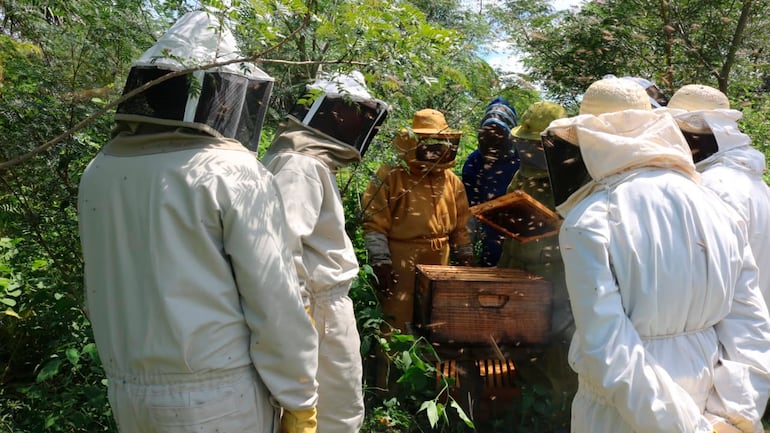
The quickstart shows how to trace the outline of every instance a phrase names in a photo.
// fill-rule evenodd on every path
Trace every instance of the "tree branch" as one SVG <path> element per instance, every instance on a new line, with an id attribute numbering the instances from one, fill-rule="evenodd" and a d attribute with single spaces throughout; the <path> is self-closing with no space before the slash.
<path id="1" fill-rule="evenodd" d="M 718 77 L 719 89 L 726 95 L 728 90 L 729 75 L 735 60 L 736 53 L 741 42 L 751 13 L 751 10 L 754 0 L 743 0 L 743 4 L 740 17 L 728 51 Z"/>
<path id="2" fill-rule="evenodd" d="M 95 121 L 95 120 L 123 102 L 152 87 L 173 78 L 185 75 L 197 71 L 220 67 L 236 63 L 268 63 L 298 65 L 327 64 L 352 64 L 360 66 L 365 64 L 358 62 L 346 62 L 330 61 L 326 62 L 314 61 L 290 61 L 274 59 L 263 59 L 265 55 L 275 50 L 287 42 L 308 25 L 312 14 L 308 12 L 305 16 L 301 25 L 276 44 L 261 52 L 252 56 L 196 66 L 166 74 L 139 87 L 123 95 L 77 123 L 59 135 L 26 153 L 6 161 L 0 162 L 0 172 L 25 162 L 44 152 Z"/>

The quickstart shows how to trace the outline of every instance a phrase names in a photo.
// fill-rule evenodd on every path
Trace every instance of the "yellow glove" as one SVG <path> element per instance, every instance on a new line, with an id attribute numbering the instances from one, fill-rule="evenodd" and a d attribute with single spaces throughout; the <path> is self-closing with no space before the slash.
<path id="1" fill-rule="evenodd" d="M 311 312 L 311 308 L 309 305 L 304 307 L 307 314 L 310 319 L 310 320 L 314 327 L 315 327 L 316 324 Z"/>
<path id="2" fill-rule="evenodd" d="M 280 433 L 316 433 L 317 427 L 316 408 L 293 411 L 283 410 Z"/>
<path id="3" fill-rule="evenodd" d="M 740 429 L 735 426 L 723 421 L 712 424 L 713 433 L 742 433 L 743 430 Z"/>

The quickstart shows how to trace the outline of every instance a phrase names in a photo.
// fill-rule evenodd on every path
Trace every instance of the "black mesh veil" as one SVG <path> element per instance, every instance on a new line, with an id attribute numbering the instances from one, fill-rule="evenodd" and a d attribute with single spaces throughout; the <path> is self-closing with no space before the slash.
<path id="1" fill-rule="evenodd" d="M 198 71 L 193 73 L 172 78 L 151 87 L 120 104 L 116 112 L 116 120 L 131 120 L 194 128 L 225 137 L 238 139 L 249 149 L 256 151 L 267 105 L 273 84 L 272 80 L 252 80 L 245 76 L 228 72 L 208 71 Z M 125 94 L 173 71 L 153 66 L 134 66 L 131 70 L 124 89 Z"/>
<path id="2" fill-rule="evenodd" d="M 306 95 L 302 102 L 295 103 L 289 114 L 300 122 L 332 137 L 355 148 L 363 155 L 387 116 L 389 106 L 385 103 L 376 99 L 366 100 L 360 100 L 346 95 L 330 94 L 321 93 L 317 95 Z"/>
<path id="3" fill-rule="evenodd" d="M 579 147 L 573 144 L 556 136 L 550 134 L 542 136 L 542 141 L 551 185 L 553 192 L 555 205 L 557 207 L 566 201 L 573 193 L 589 182 L 591 178 L 585 164 Z"/>

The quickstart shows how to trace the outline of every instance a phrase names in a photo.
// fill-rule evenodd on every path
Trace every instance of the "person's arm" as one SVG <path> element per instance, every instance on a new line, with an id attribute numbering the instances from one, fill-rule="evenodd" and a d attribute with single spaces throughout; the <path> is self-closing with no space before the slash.
<path id="1" fill-rule="evenodd" d="M 308 298 L 309 274 L 303 257 L 304 251 L 304 239 L 311 235 L 315 229 L 320 215 L 324 194 L 323 187 L 318 172 L 318 167 L 305 163 L 305 157 L 300 155 L 289 156 L 285 158 L 280 155 L 273 159 L 268 167 L 274 173 L 274 182 L 281 196 L 285 212 L 288 231 L 292 243 L 293 253 L 303 297 Z"/>
<path id="2" fill-rule="evenodd" d="M 481 167 L 480 160 L 480 153 L 476 150 L 469 155 L 463 165 L 461 175 L 462 181 L 469 206 L 473 206 L 477 204 L 481 203 L 481 192 L 478 187 L 478 178 Z"/>
<path id="3" fill-rule="evenodd" d="M 686 391 L 673 381 L 667 372 L 649 359 L 638 333 L 625 313 L 618 287 L 610 265 L 609 240 L 603 233 L 609 232 L 596 217 L 591 228 L 578 228 L 565 222 L 560 233 L 560 243 L 569 295 L 576 326 L 570 354 L 570 363 L 584 382 L 600 393 L 604 399 L 612 405 L 636 433 L 672 432 L 677 431 L 708 433 L 712 431 L 710 424 L 701 414 L 698 407 Z"/>
<path id="4" fill-rule="evenodd" d="M 474 151 L 468 157 L 463 165 L 462 174 L 462 181 L 467 199 L 468 207 L 481 203 L 481 193 L 478 180 L 480 168 L 479 161 L 476 156 L 480 155 L 478 151 Z M 482 236 L 483 226 L 481 222 L 476 218 L 471 216 L 468 221 L 468 227 L 471 239 L 472 246 L 479 242 Z"/>
<path id="5" fill-rule="evenodd" d="M 375 286 L 380 293 L 386 296 L 390 295 L 396 279 L 393 270 L 388 238 L 391 229 L 390 194 L 391 186 L 388 182 L 388 174 L 391 170 L 384 166 L 379 169 L 375 178 L 370 181 L 364 194 L 363 199 L 364 206 L 363 213 L 363 219 L 364 241 L 369 261 L 376 278 Z"/>
<path id="6" fill-rule="evenodd" d="M 223 246 L 231 261 L 234 276 L 240 295 L 244 318 L 251 331 L 250 352 L 253 364 L 273 397 L 287 412 L 301 415 L 303 420 L 314 410 L 317 400 L 317 383 L 315 379 L 317 367 L 317 335 L 301 301 L 298 282 L 287 240 L 286 218 L 278 192 L 268 172 L 254 168 L 253 173 L 239 172 L 230 189 L 231 207 L 222 214 Z"/>
<path id="7" fill-rule="evenodd" d="M 770 339 L 770 320 L 767 309 L 757 283 L 757 269 L 750 247 L 746 243 L 743 259 L 743 265 L 738 283 L 736 287 L 728 315 L 715 326 L 722 348 L 720 361 L 715 370 L 715 384 L 707 404 L 707 411 L 725 418 L 744 432 L 763 432 L 761 418 L 770 394 L 770 350 L 768 343 Z"/>

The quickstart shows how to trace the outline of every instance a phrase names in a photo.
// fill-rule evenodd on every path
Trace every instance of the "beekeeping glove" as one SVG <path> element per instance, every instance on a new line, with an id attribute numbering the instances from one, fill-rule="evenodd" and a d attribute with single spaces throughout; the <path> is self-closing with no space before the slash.
<path id="1" fill-rule="evenodd" d="M 372 264 L 373 271 L 377 281 L 376 281 L 375 287 L 382 296 L 389 297 L 393 294 L 393 288 L 397 281 L 397 277 L 392 268 L 392 263 L 382 263 Z"/>
<path id="2" fill-rule="evenodd" d="M 317 427 L 317 412 L 316 408 L 311 408 L 313 409 L 290 411 L 284 409 L 281 421 L 281 426 L 280 433 L 316 433 Z"/>

